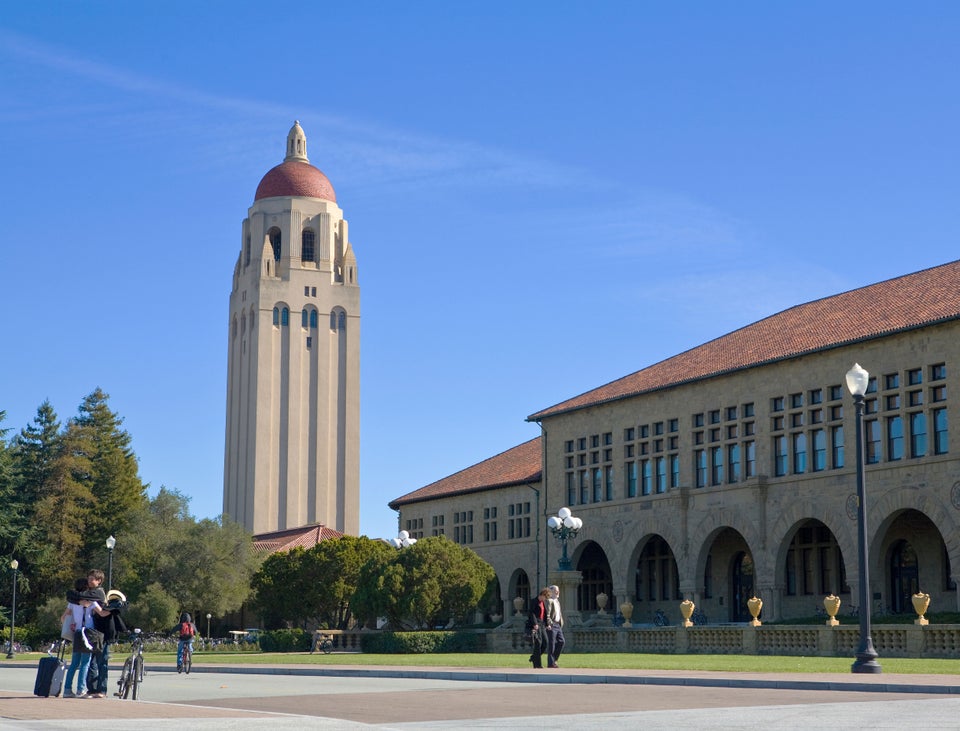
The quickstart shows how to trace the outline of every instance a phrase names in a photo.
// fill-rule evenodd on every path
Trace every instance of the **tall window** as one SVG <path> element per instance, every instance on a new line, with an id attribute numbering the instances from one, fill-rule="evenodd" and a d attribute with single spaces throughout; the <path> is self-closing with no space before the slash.
<path id="1" fill-rule="evenodd" d="M 632 498 L 637 496 L 637 466 L 636 462 L 630 462 L 625 465 L 626 493 L 626 497 Z"/>
<path id="2" fill-rule="evenodd" d="M 739 482 L 740 478 L 740 447 L 736 444 L 732 444 L 727 447 L 728 480 L 726 481 L 731 484 Z"/>
<path id="3" fill-rule="evenodd" d="M 869 421 L 864 422 L 865 435 L 864 435 L 866 451 L 866 462 L 869 464 L 879 463 L 881 454 L 881 437 L 880 424 L 878 420 L 874 419 Z"/>
<path id="4" fill-rule="evenodd" d="M 679 455 L 675 454 L 670 456 L 670 480 L 671 488 L 679 487 L 679 474 L 680 464 Z"/>
<path id="5" fill-rule="evenodd" d="M 944 454 L 948 453 L 948 433 L 947 410 L 944 408 L 933 410 L 934 434 L 934 452 L 937 454 Z"/>
<path id="6" fill-rule="evenodd" d="M 249 234 L 245 237 L 244 252 L 244 266 L 249 266 L 251 259 L 251 238 Z"/>
<path id="7" fill-rule="evenodd" d="M 751 440 L 744 443 L 744 474 L 746 478 L 754 477 L 756 473 L 756 445 L 755 441 Z"/>
<path id="8" fill-rule="evenodd" d="M 702 487 L 706 486 L 707 472 L 706 453 L 704 449 L 695 450 L 695 452 L 696 487 Z"/>
<path id="9" fill-rule="evenodd" d="M 826 443 L 826 435 L 824 429 L 816 429 L 811 433 L 813 450 L 812 471 L 821 471 L 826 469 L 826 454 L 827 450 Z"/>
<path id="10" fill-rule="evenodd" d="M 273 252 L 274 260 L 278 261 L 280 260 L 282 251 L 281 234 L 280 230 L 276 228 L 272 228 L 268 233 L 269 239 Z"/>
<path id="11" fill-rule="evenodd" d="M 613 466 L 607 466 L 605 469 L 605 499 L 609 501 L 613 500 L 614 484 L 614 470 Z"/>
<path id="12" fill-rule="evenodd" d="M 835 470 L 844 467 L 844 435 L 842 426 L 836 426 L 831 429 L 832 449 L 832 465 Z"/>
<path id="13" fill-rule="evenodd" d="M 792 435 L 793 449 L 793 472 L 796 474 L 802 474 L 806 472 L 807 458 L 806 435 L 803 432 Z"/>
<path id="14" fill-rule="evenodd" d="M 788 471 L 788 464 L 787 441 L 785 436 L 781 435 L 774 438 L 774 472 L 776 476 L 785 476 Z"/>
<path id="15" fill-rule="evenodd" d="M 920 457 L 925 455 L 927 451 L 927 438 L 926 415 L 922 412 L 917 412 L 910 415 L 910 435 L 911 457 Z"/>
<path id="16" fill-rule="evenodd" d="M 651 465 L 650 460 L 641 460 L 641 495 L 650 495 L 652 490 L 652 484 Z"/>
<path id="17" fill-rule="evenodd" d="M 711 463 L 712 467 L 711 472 L 711 485 L 718 485 L 722 484 L 723 472 L 723 451 L 721 447 L 713 447 L 711 450 Z"/>
<path id="18" fill-rule="evenodd" d="M 601 468 L 598 467 L 593 469 L 593 502 L 601 502 L 603 499 L 603 477 Z"/>
<path id="19" fill-rule="evenodd" d="M 666 462 L 664 457 L 656 457 L 656 494 L 665 493 L 667 488 L 666 475 Z"/>
<path id="20" fill-rule="evenodd" d="M 311 229 L 305 229 L 302 233 L 301 260 L 311 262 L 315 261 L 315 232 Z"/>
<path id="21" fill-rule="evenodd" d="M 896 416 L 887 419 L 887 459 L 890 461 L 897 461 L 902 459 L 904 446 L 903 441 L 903 421 L 901 416 Z"/>

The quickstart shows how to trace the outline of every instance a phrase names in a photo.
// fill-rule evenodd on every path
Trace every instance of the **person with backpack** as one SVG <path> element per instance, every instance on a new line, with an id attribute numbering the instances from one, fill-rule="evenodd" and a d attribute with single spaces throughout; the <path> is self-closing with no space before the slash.
<path id="1" fill-rule="evenodd" d="M 177 656 L 177 669 L 179 673 L 182 670 L 184 647 L 189 646 L 191 654 L 193 650 L 192 642 L 197 633 L 197 629 L 195 625 L 192 621 L 191 616 L 188 612 L 182 612 L 180 616 L 180 620 L 178 624 L 174 629 L 174 633 L 178 634 L 179 638 Z"/>

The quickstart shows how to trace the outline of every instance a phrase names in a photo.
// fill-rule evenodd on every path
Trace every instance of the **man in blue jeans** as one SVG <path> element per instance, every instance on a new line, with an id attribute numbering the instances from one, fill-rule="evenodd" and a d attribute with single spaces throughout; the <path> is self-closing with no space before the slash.
<path id="1" fill-rule="evenodd" d="M 177 669 L 178 673 L 182 671 L 183 667 L 183 655 L 185 646 L 189 646 L 191 654 L 193 650 L 192 643 L 194 637 L 197 633 L 196 626 L 192 621 L 191 616 L 188 612 L 182 612 L 180 616 L 180 621 L 173 631 L 179 635 L 177 658 Z"/>
<path id="2" fill-rule="evenodd" d="M 559 598 L 559 589 L 556 584 L 549 587 L 550 597 L 547 608 L 549 621 L 547 626 L 548 644 L 548 667 L 558 667 L 557 661 L 563 649 L 565 642 L 562 628 L 563 624 L 563 618 Z"/>
<path id="3" fill-rule="evenodd" d="M 106 615 L 100 614 L 95 614 L 93 619 L 95 628 L 104 634 L 104 642 L 102 651 L 95 655 L 91 664 L 90 681 L 87 686 L 91 697 L 105 697 L 107 693 L 107 676 L 110 653 L 110 647 L 120 636 L 126 632 L 127 628 L 121 616 L 121 611 L 126 605 L 126 596 L 118 590 L 112 589 L 106 595 L 106 603 L 103 608 L 107 611 Z M 97 672 L 92 669 L 95 663 Z"/>

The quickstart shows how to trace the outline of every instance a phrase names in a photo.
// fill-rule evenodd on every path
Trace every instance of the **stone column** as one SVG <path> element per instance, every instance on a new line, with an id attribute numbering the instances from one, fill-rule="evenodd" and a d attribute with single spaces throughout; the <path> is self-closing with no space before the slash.
<path id="1" fill-rule="evenodd" d="M 567 571 L 553 570 L 548 573 L 548 585 L 558 585 L 559 591 L 559 599 L 564 619 L 564 628 L 579 626 L 583 623 L 582 617 L 577 607 L 577 588 L 583 579 L 580 571 L 573 570 Z M 568 646 L 571 638 L 565 634 Z"/>

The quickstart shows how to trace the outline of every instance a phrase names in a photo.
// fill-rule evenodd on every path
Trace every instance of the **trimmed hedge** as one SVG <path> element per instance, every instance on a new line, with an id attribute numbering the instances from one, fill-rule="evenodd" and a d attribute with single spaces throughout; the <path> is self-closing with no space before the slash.
<path id="1" fill-rule="evenodd" d="M 478 633 L 451 631 L 420 631 L 416 632 L 382 632 L 366 634 L 361 637 L 361 650 L 366 653 L 401 654 L 455 653 L 475 653 L 484 651 L 484 644 L 482 635 Z"/>
<path id="2" fill-rule="evenodd" d="M 280 630 L 260 631 L 259 636 L 260 649 L 264 652 L 305 652 L 311 649 L 313 634 L 301 629 L 278 629 Z"/>

